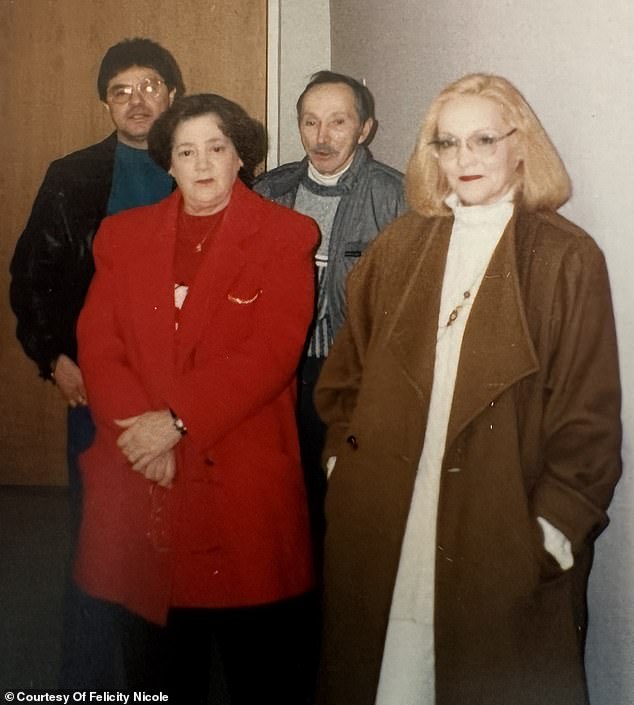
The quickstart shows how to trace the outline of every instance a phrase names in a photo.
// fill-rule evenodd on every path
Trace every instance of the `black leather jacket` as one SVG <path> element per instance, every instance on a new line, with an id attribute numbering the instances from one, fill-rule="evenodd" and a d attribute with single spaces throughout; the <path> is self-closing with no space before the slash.
<path id="1" fill-rule="evenodd" d="M 51 163 L 36 198 L 27 224 L 17 243 L 11 264 L 10 301 L 17 320 L 16 334 L 27 355 L 37 363 L 41 377 L 49 378 L 51 362 L 62 353 L 77 361 L 77 346 L 75 328 L 94 270 L 92 251 L 93 238 L 106 212 L 111 187 L 117 137 L 114 133 L 101 142 L 68 155 Z"/>

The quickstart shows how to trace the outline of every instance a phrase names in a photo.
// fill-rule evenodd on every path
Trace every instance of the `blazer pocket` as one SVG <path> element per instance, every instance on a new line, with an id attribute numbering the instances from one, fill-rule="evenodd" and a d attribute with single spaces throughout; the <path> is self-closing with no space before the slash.
<path id="1" fill-rule="evenodd" d="M 243 306 L 247 306 L 255 303 L 262 293 L 262 289 L 258 289 L 253 292 L 231 292 L 227 294 L 227 300 L 232 303 Z"/>
<path id="2" fill-rule="evenodd" d="M 212 323 L 214 332 L 212 346 L 216 350 L 220 350 L 221 354 L 229 354 L 242 345 L 253 335 L 258 317 L 262 310 L 260 300 L 263 290 L 253 283 L 228 289 L 224 299 L 219 307 L 214 310 Z"/>

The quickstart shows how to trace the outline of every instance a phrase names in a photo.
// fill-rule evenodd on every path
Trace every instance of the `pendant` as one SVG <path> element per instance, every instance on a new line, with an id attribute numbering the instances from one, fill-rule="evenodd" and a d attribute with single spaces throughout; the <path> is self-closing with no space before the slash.
<path id="1" fill-rule="evenodd" d="M 470 290 L 463 292 L 463 301 L 459 304 L 452 310 L 450 314 L 447 322 L 446 327 L 449 327 L 458 317 L 459 311 L 470 297 L 471 295 Z"/>

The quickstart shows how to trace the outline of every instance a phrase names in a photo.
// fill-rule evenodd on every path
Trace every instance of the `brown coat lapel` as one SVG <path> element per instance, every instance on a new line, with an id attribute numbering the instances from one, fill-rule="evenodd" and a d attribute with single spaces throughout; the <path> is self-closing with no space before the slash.
<path id="1" fill-rule="evenodd" d="M 515 256 L 515 235 L 516 215 L 509 223 L 492 258 L 473 306 L 464 336 L 451 416 L 448 429 L 447 447 L 470 422 L 497 396 L 524 377 L 536 371 L 539 366 L 521 301 Z M 438 313 L 446 258 L 453 219 L 437 219 L 429 236 L 420 242 L 420 253 L 412 254 L 419 259 L 413 275 L 409 280 L 388 337 L 390 349 L 427 410 L 434 368 Z"/>
<path id="2" fill-rule="evenodd" d="M 399 307 L 395 313 L 393 327 L 388 333 L 388 344 L 405 375 L 412 385 L 423 402 L 425 411 L 428 407 L 434 366 L 438 312 L 440 304 L 441 287 L 437 282 L 442 282 L 452 225 L 452 221 L 447 218 L 436 221 L 429 237 L 419 239 L 420 252 L 412 253 L 412 257 L 418 260 L 412 276 L 408 280 Z"/>
<path id="3" fill-rule="evenodd" d="M 516 216 L 514 215 L 508 225 L 492 257 L 473 305 L 463 339 L 452 408 L 447 435 L 447 449 L 465 427 L 498 396 L 509 387 L 540 368 L 529 333 L 520 293 L 515 256 L 515 230 Z"/>

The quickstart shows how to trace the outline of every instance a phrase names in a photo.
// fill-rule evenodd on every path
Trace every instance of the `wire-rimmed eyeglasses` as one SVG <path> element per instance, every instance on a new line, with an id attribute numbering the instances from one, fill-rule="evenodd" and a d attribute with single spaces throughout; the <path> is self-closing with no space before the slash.
<path id="1" fill-rule="evenodd" d="M 492 157 L 495 153 L 499 142 L 514 134 L 518 128 L 514 128 L 501 136 L 489 131 L 479 131 L 474 133 L 465 140 L 449 135 L 436 138 L 428 143 L 434 150 L 436 156 L 441 159 L 453 159 L 457 157 L 461 144 L 465 144 L 468 149 L 476 156 L 482 158 Z"/>
<path id="2" fill-rule="evenodd" d="M 162 95 L 164 83 L 162 80 L 155 78 L 146 78 L 135 85 L 125 84 L 117 84 L 108 88 L 107 93 L 107 100 L 116 104 L 123 104 L 129 102 L 135 92 L 137 92 L 145 99 L 157 100 Z"/>

